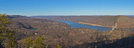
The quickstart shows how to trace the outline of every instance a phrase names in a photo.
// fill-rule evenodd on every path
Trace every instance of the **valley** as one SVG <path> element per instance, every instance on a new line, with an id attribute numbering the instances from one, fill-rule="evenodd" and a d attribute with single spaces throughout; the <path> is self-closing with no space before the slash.
<path id="1" fill-rule="evenodd" d="M 132 32 L 127 29 L 131 28 L 132 30 L 133 26 L 132 26 L 133 24 L 132 19 L 128 18 L 130 17 L 118 16 L 103 16 L 99 17 L 87 16 L 83 17 L 77 16 L 56 17 L 44 17 L 46 16 L 39 18 L 41 17 L 36 18 L 31 17 L 15 16 L 17 15 L 12 16 L 8 15 L 8 16 L 13 23 L 8 25 L 9 26 L 11 30 L 16 30 L 16 34 L 15 36 L 18 43 L 18 48 L 23 48 L 25 47 L 23 43 L 25 42 L 24 39 L 31 37 L 33 40 L 36 36 L 40 36 L 44 38 L 45 40 L 43 41 L 46 46 L 47 44 L 48 48 L 57 48 L 57 44 L 61 45 L 64 48 L 81 48 L 85 47 L 86 48 L 90 47 L 91 48 L 95 48 L 96 45 L 99 48 L 103 47 L 105 48 L 109 47 L 108 48 L 112 46 L 112 47 L 117 47 L 117 48 L 124 44 L 128 43 L 130 42 L 124 42 L 123 44 L 118 42 L 117 40 L 121 40 L 122 41 L 120 42 L 125 41 L 121 39 L 130 40 L 127 38 L 132 37 L 133 39 L 133 32 Z M 100 31 L 92 28 L 95 28 L 93 27 L 89 28 L 81 27 L 79 28 L 80 25 L 73 27 L 68 23 L 56 21 L 57 20 L 69 20 L 75 23 L 76 24 L 80 22 L 84 22 L 84 23 L 81 23 L 81 25 L 84 25 L 86 21 L 86 24 L 88 24 L 88 22 L 94 24 L 99 24 L 105 27 L 109 27 L 110 29 L 110 26 L 114 26 L 114 23 L 117 23 L 118 25 L 116 29 L 111 32 L 110 31 L 112 30 Z M 120 22 L 125 18 L 124 22 L 126 21 L 128 22 L 127 24 Z M 131 47 L 127 45 L 126 46 L 121 46 L 123 47 Z M 131 25 L 130 27 L 126 27 L 124 26 L 128 26 Z M 117 44 L 114 43 L 118 43 L 118 45 L 119 46 L 116 46 Z M 85 25 L 87 26 L 85 27 L 89 26 L 91 25 Z M 134 43 L 130 43 L 133 45 Z M 127 21 L 132 21 L 130 22 Z M 102 29 L 104 28 L 99 28 Z M 133 40 L 132 38 L 131 40 Z M 51 20 L 52 19 L 54 20 Z M 96 19 L 98 20 L 95 20 Z M 109 23 L 106 23 L 107 22 Z M 124 24 L 121 24 L 122 23 Z"/>

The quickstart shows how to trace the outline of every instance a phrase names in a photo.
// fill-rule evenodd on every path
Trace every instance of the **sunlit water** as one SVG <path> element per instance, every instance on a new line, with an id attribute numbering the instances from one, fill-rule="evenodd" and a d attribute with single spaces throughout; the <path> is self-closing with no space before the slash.
<path id="1" fill-rule="evenodd" d="M 29 30 L 34 30 L 34 31 L 38 28 L 29 28 Z"/>
<path id="2" fill-rule="evenodd" d="M 103 31 L 111 30 L 111 28 L 98 26 L 86 25 L 78 23 L 75 23 L 71 21 L 65 20 L 55 20 L 57 21 L 66 23 L 72 27 L 73 28 L 89 28 L 94 30 Z"/>

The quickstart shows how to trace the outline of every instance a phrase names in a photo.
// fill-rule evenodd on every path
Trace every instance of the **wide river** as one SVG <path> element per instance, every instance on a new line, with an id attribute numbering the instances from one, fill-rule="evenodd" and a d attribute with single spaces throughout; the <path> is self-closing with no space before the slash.
<path id="1" fill-rule="evenodd" d="M 111 28 L 98 26 L 86 25 L 78 23 L 75 23 L 71 21 L 65 20 L 55 20 L 57 21 L 66 23 L 72 27 L 73 28 L 89 28 L 94 30 L 103 31 L 111 30 Z"/>

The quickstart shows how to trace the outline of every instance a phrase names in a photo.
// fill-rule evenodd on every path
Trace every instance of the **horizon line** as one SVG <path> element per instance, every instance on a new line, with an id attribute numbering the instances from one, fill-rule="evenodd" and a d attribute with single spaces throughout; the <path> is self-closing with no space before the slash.
<path id="1" fill-rule="evenodd" d="M 120 16 L 118 15 L 19 15 L 22 16 Z M 134 16 L 134 15 L 122 15 L 125 16 Z M 13 16 L 12 14 L 11 16 Z M 7 15 L 8 15 L 8 14 L 7 13 Z"/>

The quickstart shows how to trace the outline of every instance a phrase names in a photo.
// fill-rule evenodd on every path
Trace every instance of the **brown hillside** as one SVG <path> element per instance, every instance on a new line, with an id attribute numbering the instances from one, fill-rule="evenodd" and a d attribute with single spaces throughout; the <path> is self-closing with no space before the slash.
<path id="1" fill-rule="evenodd" d="M 120 16 L 117 21 L 118 26 L 116 27 L 119 28 L 134 28 L 134 19 L 124 16 Z"/>
<path id="2" fill-rule="evenodd" d="M 100 32 L 101 31 L 96 31 L 91 29 L 85 28 L 71 28 L 68 24 L 56 21 L 53 21 L 45 19 L 38 19 L 32 18 L 23 17 L 19 18 L 15 18 L 11 19 L 13 22 L 13 24 L 8 25 L 10 28 L 17 31 L 15 36 L 17 37 L 17 41 L 20 43 L 18 45 L 20 46 L 17 48 L 24 48 L 23 41 L 24 43 L 24 39 L 30 37 L 35 38 L 37 36 L 41 36 L 45 39 L 44 42 L 46 45 L 58 44 L 62 44 L 60 45 L 65 46 L 66 44 L 66 47 L 71 46 L 76 46 L 74 45 L 79 44 L 89 41 L 90 43 L 91 41 L 88 40 L 93 40 L 92 42 L 97 41 L 96 40 L 96 38 L 90 39 L 89 38 L 95 37 L 97 36 L 96 32 Z M 27 29 L 29 28 L 37 28 L 37 29 L 36 31 Z M 36 32 L 37 34 L 37 35 L 35 34 Z"/>
<path id="3" fill-rule="evenodd" d="M 124 42 L 123 44 L 124 40 L 123 41 L 121 40 L 117 41 L 117 39 L 121 39 L 127 37 L 129 37 L 130 33 L 125 31 L 121 32 L 120 30 L 115 30 L 111 33 L 108 31 L 102 32 L 94 30 L 87 28 L 71 28 L 68 24 L 61 22 L 55 21 L 44 19 L 39 19 L 24 17 L 12 17 L 10 18 L 13 22 L 13 24 L 8 25 L 11 29 L 16 30 L 16 35 L 15 35 L 17 39 L 16 40 L 18 43 L 17 48 L 23 48 L 25 47 L 23 43 L 24 43 L 24 39 L 29 38 L 27 37 L 31 37 L 33 40 L 36 36 L 40 36 L 44 38 L 45 39 L 44 42 L 45 45 L 48 45 L 48 48 L 56 48 L 58 44 L 62 46 L 62 48 L 90 48 L 88 47 L 93 48 L 95 48 L 97 46 L 99 48 L 110 48 L 112 45 L 112 48 L 120 48 L 118 47 L 122 48 L 125 47 L 126 44 L 129 44 L 129 41 L 128 43 Z M 97 17 L 91 20 L 93 21 L 97 24 L 99 24 L 99 22 L 100 22 L 104 23 L 101 25 L 113 23 L 112 25 L 111 26 L 115 24 L 117 20 L 117 18 L 119 21 L 119 23 L 118 21 L 119 24 L 121 19 L 124 19 L 122 17 L 118 19 L 118 17 L 119 17 L 121 16 L 108 16 L 109 17 L 102 16 L 104 17 Z M 37 28 L 37 30 L 30 30 L 27 28 Z M 83 18 L 79 20 L 83 20 L 84 23 L 84 18 Z M 74 18 L 78 18 L 80 17 L 71 17 Z M 76 20 L 74 19 L 74 21 L 77 21 L 77 19 Z M 115 20 L 115 21 L 114 23 L 114 18 Z M 126 17 L 125 18 L 127 21 Z M 134 44 L 134 43 L 130 43 L 133 44 Z M 119 42 L 120 41 L 122 42 Z"/>
<path id="4" fill-rule="evenodd" d="M 97 25 L 101 26 L 108 27 L 112 28 L 113 25 L 114 27 L 116 22 L 118 26 L 116 27 L 119 28 L 133 28 L 133 24 L 134 20 L 133 18 L 120 15 L 116 16 L 59 16 L 47 17 L 49 16 L 45 17 L 46 16 L 40 18 L 51 19 L 62 20 L 69 20 L 75 22 L 82 23 L 80 24 L 93 25 Z M 39 18 L 41 17 L 37 17 Z"/>
<path id="5" fill-rule="evenodd" d="M 87 25 L 92 24 L 100 25 L 106 27 L 112 27 L 116 22 L 119 16 L 60 16 L 48 17 L 44 17 L 46 16 L 40 18 L 50 19 L 63 20 L 68 20 L 79 23 L 79 22 L 83 22 L 80 24 L 84 23 L 87 23 Z M 41 17 L 37 17 L 35 18 L 39 18 Z"/>
<path id="6" fill-rule="evenodd" d="M 90 21 L 88 21 L 89 23 L 101 25 L 107 27 L 113 27 L 111 26 L 115 25 L 116 22 L 119 17 L 120 16 L 102 16 L 100 17 L 99 17 Z"/>

